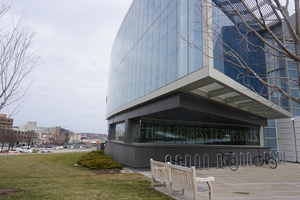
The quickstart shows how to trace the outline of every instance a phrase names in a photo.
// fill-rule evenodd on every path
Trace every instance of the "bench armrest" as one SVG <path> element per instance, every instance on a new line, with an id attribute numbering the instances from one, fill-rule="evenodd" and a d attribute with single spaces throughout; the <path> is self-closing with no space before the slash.
<path id="1" fill-rule="evenodd" d="M 196 181 L 199 182 L 204 182 L 215 181 L 215 178 L 213 177 L 209 177 L 205 178 L 196 178 Z"/>

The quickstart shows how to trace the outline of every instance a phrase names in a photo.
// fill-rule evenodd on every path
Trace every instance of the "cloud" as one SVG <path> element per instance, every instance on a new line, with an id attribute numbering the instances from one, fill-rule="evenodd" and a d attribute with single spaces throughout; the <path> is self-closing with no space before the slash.
<path id="1" fill-rule="evenodd" d="M 62 1 L 54 0 L 49 1 L 31 0 L 15 0 L 13 9 L 10 11 L 14 17 L 19 17 L 25 9 L 27 16 L 27 23 L 35 29 L 36 34 L 34 42 L 34 48 L 44 48 L 44 53 L 40 61 L 41 65 L 29 76 L 34 81 L 28 92 L 28 97 L 20 108 L 20 112 L 14 116 L 14 125 L 20 125 L 32 121 L 36 121 L 38 126 L 52 127 L 55 126 L 61 126 L 76 132 L 87 132 L 106 133 L 107 129 L 105 117 L 106 107 L 107 82 L 110 52 L 117 32 L 128 9 L 131 4 L 132 0 L 113 0 L 109 1 L 105 0 L 66 0 Z M 5 111 L 13 110 L 12 106 Z"/>

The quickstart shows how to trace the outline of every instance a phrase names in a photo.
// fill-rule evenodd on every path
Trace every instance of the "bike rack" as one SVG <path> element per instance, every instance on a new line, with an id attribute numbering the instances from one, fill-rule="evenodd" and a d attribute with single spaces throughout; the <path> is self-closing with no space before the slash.
<path id="1" fill-rule="evenodd" d="M 283 150 L 281 155 L 283 155 L 284 164 L 286 164 L 286 156 L 284 151 Z"/>
<path id="2" fill-rule="evenodd" d="M 278 152 L 280 151 L 276 151 L 275 153 L 276 157 L 275 158 L 279 164 L 283 164 L 282 163 L 286 164 L 286 155 L 284 151 Z"/>
<path id="3" fill-rule="evenodd" d="M 280 152 L 278 151 L 276 151 L 275 154 L 276 155 L 275 160 L 280 164 L 282 164 L 282 162 L 280 158 L 280 154 L 279 156 Z"/>
<path id="4" fill-rule="evenodd" d="M 263 165 L 267 164 L 266 163 L 266 160 L 264 159 L 267 159 L 266 154 L 267 156 L 267 152 L 265 150 L 263 154 L 264 160 L 264 164 Z"/>
<path id="5" fill-rule="evenodd" d="M 203 157 L 203 170 L 205 167 L 205 157 L 207 157 L 207 163 L 208 161 L 207 170 L 209 170 L 209 155 L 208 154 L 204 154 Z"/>
<path id="6" fill-rule="evenodd" d="M 244 167 L 246 167 L 245 162 L 245 156 L 243 152 L 240 152 L 240 157 L 239 168 L 241 165 L 242 159 L 243 157 L 243 163 Z"/>
<path id="7" fill-rule="evenodd" d="M 197 167 L 197 157 L 199 157 L 199 169 L 201 170 L 204 168 L 201 168 L 201 158 L 199 154 L 196 154 L 194 157 L 194 164 L 196 169 Z"/>
<path id="8" fill-rule="evenodd" d="M 172 156 L 168 154 L 165 156 L 165 163 L 167 163 L 167 159 L 169 158 L 170 162 L 171 165 L 172 163 Z"/>
<path id="9" fill-rule="evenodd" d="M 192 164 L 191 163 L 191 157 L 188 153 L 185 157 L 185 164 L 183 164 L 187 167 L 191 168 Z M 187 158 L 189 157 L 189 158 L 190 163 L 188 167 L 187 164 Z"/>
<path id="10" fill-rule="evenodd" d="M 222 161 L 222 154 L 221 153 L 217 153 L 217 169 L 219 168 L 219 164 L 218 160 L 219 162 L 219 157 L 220 157 Z M 223 163 L 221 160 L 221 168 L 223 168 Z"/>
<path id="11" fill-rule="evenodd" d="M 233 157 L 237 159 L 237 155 L 234 151 L 232 154 L 232 158 Z"/>
<path id="12" fill-rule="evenodd" d="M 270 151 L 269 155 L 271 155 L 269 156 L 274 158 L 274 154 L 273 151 Z"/>
<path id="13" fill-rule="evenodd" d="M 180 159 L 179 160 L 179 164 L 181 167 L 182 163 L 182 156 L 179 154 L 178 153 L 175 157 L 175 163 L 174 161 L 175 165 L 178 165 L 178 158 L 177 160 L 178 156 Z"/>
<path id="14" fill-rule="evenodd" d="M 251 159 L 250 160 L 250 168 L 252 166 L 252 162 L 251 153 L 249 152 L 247 152 L 247 164 L 246 165 L 247 167 L 249 162 L 248 157 Z M 249 156 L 248 156 L 248 155 L 249 155 Z"/>

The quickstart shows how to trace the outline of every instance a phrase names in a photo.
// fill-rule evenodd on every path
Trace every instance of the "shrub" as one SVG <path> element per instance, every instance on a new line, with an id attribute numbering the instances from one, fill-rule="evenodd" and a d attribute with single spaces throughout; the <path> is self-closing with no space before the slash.
<path id="1" fill-rule="evenodd" d="M 104 151 L 102 150 L 94 151 L 90 152 L 87 154 L 82 156 L 76 163 L 91 169 L 123 169 L 124 166 L 118 162 L 114 160 L 110 157 L 105 155 Z"/>

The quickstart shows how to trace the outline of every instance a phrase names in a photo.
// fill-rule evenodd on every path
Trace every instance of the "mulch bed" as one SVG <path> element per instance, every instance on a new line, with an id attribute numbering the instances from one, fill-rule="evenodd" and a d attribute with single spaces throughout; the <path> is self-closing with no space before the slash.
<path id="1" fill-rule="evenodd" d="M 10 196 L 21 192 L 20 190 L 14 189 L 0 189 L 0 198 L 5 198 Z"/>

